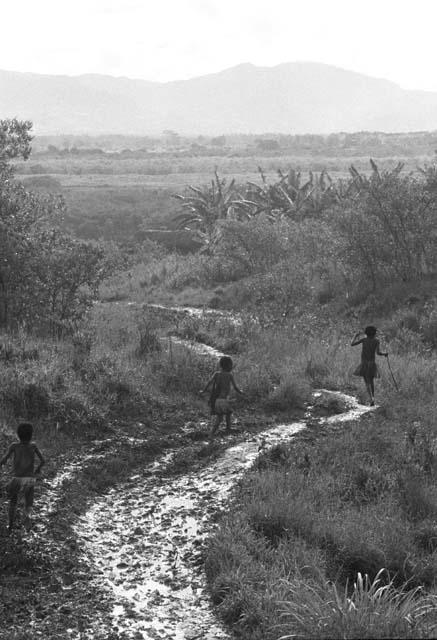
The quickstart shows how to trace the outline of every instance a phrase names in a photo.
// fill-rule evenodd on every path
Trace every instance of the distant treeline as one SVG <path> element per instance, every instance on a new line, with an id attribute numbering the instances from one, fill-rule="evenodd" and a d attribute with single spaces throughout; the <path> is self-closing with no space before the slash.
<path id="1" fill-rule="evenodd" d="M 194 137 L 181 136 L 175 131 L 167 131 L 158 137 L 145 136 L 101 135 L 97 136 L 81 135 L 37 136 L 33 142 L 33 155 L 83 155 L 118 154 L 132 156 L 148 154 L 215 155 L 226 155 L 230 153 L 245 156 L 262 151 L 274 156 L 292 154 L 334 156 L 339 155 L 344 156 L 365 155 L 384 156 L 400 154 L 409 156 L 434 154 L 437 150 L 437 132 L 382 133 L 378 132 L 335 133 L 326 135 L 304 134 L 306 135 L 280 134 L 244 135 L 237 134 L 210 137 L 201 135 Z"/>

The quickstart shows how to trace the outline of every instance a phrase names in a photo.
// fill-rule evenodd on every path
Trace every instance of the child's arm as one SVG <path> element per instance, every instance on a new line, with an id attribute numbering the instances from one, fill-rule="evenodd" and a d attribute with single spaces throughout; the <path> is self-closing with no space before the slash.
<path id="1" fill-rule="evenodd" d="M 365 338 L 358 339 L 362 332 L 360 331 L 358 331 L 354 336 L 351 342 L 351 346 L 356 346 L 362 343 L 364 339 Z"/>
<path id="2" fill-rule="evenodd" d="M 0 466 L 3 466 L 12 455 L 14 450 L 14 445 L 11 445 L 9 448 L 8 452 L 5 455 L 0 461 Z"/>
<path id="3" fill-rule="evenodd" d="M 40 463 L 36 469 L 34 474 L 38 474 L 45 463 L 45 460 L 42 455 L 37 446 L 35 445 L 34 449 L 35 453 L 38 457 L 40 459 Z"/>
<path id="4" fill-rule="evenodd" d="M 234 379 L 233 375 L 231 373 L 231 382 L 234 388 L 240 395 L 244 395 L 244 394 L 237 386 Z"/>
<path id="5" fill-rule="evenodd" d="M 205 387 L 199 392 L 202 394 L 206 392 L 213 383 L 215 380 L 217 373 L 216 371 L 211 378 L 208 381 Z"/>

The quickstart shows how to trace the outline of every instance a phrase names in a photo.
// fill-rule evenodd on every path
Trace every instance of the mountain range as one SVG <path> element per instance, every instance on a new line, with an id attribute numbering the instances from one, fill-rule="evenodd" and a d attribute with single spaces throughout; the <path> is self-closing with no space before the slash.
<path id="1" fill-rule="evenodd" d="M 290 134 L 371 131 L 397 132 L 437 129 L 437 93 L 406 90 L 392 82 L 327 65 L 309 62 L 292 62 L 270 67 L 242 64 L 220 72 L 186 80 L 163 83 L 94 74 L 75 76 L 47 75 L 0 70 L 0 118 L 14 117 L 33 120 L 35 134 L 115 134 L 156 135 L 167 129 L 186 135 L 240 133 L 286 133 Z"/>

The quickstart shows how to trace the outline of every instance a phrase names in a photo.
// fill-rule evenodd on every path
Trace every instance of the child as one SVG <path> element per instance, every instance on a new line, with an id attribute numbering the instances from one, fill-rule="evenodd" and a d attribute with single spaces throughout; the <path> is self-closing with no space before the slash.
<path id="1" fill-rule="evenodd" d="M 211 413 L 216 415 L 216 419 L 210 434 L 211 441 L 222 421 L 224 415 L 226 420 L 226 432 L 229 433 L 231 428 L 231 419 L 232 409 L 230 395 L 232 386 L 238 394 L 243 395 L 243 393 L 237 386 L 231 372 L 233 367 L 232 359 L 228 356 L 222 356 L 219 361 L 220 371 L 216 371 L 207 383 L 205 387 L 200 393 L 205 393 L 211 385 L 210 403 L 211 409 Z"/>
<path id="2" fill-rule="evenodd" d="M 375 361 L 375 353 L 381 356 L 387 357 L 389 353 L 382 353 L 380 350 L 380 345 L 379 341 L 376 337 L 377 329 L 373 326 L 367 326 L 364 331 L 366 337 L 358 339 L 362 331 L 356 333 L 350 345 L 355 346 L 362 344 L 361 363 L 354 372 L 354 375 L 363 377 L 370 400 L 370 406 L 374 406 L 374 379 L 379 377 L 378 368 Z"/>
<path id="3" fill-rule="evenodd" d="M 17 429 L 17 434 L 20 441 L 11 445 L 7 453 L 0 461 L 0 466 L 6 463 L 9 458 L 13 458 L 12 468 L 13 476 L 12 480 L 8 484 L 7 489 L 9 497 L 9 522 L 8 531 L 11 532 L 14 523 L 18 499 L 20 492 L 23 493 L 25 501 L 25 519 L 24 524 L 27 530 L 31 527 L 31 515 L 34 497 L 35 474 L 38 474 L 45 461 L 37 446 L 31 442 L 33 433 L 33 426 L 29 423 L 20 423 Z M 38 456 L 40 462 L 36 470 L 34 470 L 35 456 Z"/>

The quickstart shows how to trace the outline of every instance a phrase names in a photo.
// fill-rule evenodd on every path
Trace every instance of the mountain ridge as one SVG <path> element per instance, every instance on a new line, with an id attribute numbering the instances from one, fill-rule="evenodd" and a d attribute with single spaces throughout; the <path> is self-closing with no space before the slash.
<path id="1" fill-rule="evenodd" d="M 15 117 L 33 120 L 36 134 L 157 134 L 168 128 L 183 134 L 270 133 L 324 133 L 375 130 L 393 132 L 437 129 L 437 92 L 404 90 L 394 82 L 316 62 L 296 61 L 267 67 L 244 63 L 214 73 L 183 80 L 174 80 L 164 83 L 98 74 L 82 74 L 77 76 L 40 74 L 0 70 L 0 118 Z"/>

